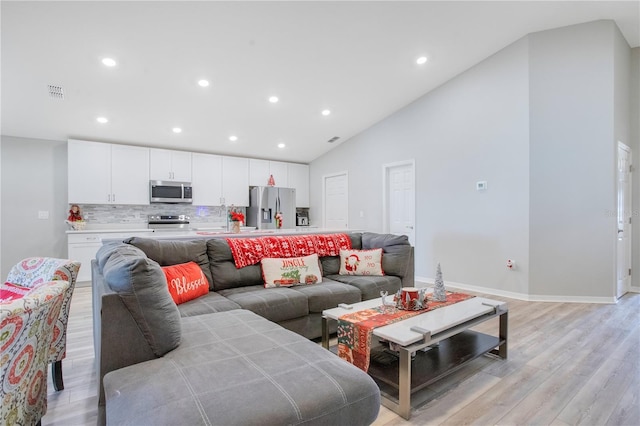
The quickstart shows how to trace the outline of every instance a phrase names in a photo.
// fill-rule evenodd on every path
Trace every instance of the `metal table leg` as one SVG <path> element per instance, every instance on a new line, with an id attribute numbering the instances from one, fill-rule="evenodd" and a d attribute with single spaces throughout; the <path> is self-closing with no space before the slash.
<path id="1" fill-rule="evenodd" d="M 410 402 L 411 396 L 411 353 L 404 348 L 400 348 L 399 353 L 399 387 L 398 410 L 399 415 L 408 420 L 411 414 L 411 406 Z"/>
<path id="2" fill-rule="evenodd" d="M 327 318 L 323 316 L 321 320 L 322 334 L 322 345 L 325 349 L 329 350 L 329 339 L 328 324 L 328 320 Z"/>

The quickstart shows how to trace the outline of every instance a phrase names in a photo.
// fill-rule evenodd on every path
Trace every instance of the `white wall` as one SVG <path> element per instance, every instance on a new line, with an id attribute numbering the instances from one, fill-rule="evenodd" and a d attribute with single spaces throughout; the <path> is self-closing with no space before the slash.
<path id="1" fill-rule="evenodd" d="M 640 291 L 640 47 L 631 50 L 631 63 L 630 114 L 630 139 L 633 152 L 633 159 L 635 170 L 632 176 L 633 205 L 632 216 L 633 225 L 632 230 L 633 234 L 632 263 L 632 286 L 636 291 Z"/>
<path id="2" fill-rule="evenodd" d="M 64 222 L 67 216 L 67 159 L 66 142 L 37 140 L 2 136 L 1 147 L 1 219 L 0 226 L 2 238 L 1 243 L 2 257 L 1 271 L 2 277 L 6 277 L 12 265 L 26 257 L 35 256 L 66 257 L 67 250 L 66 239 L 66 226 Z M 38 211 L 49 211 L 49 220 L 38 219 Z"/>
<path id="3" fill-rule="evenodd" d="M 345 170 L 349 171 L 349 227 L 378 231 L 382 230 L 382 164 L 415 158 L 416 170 L 416 276 L 434 278 L 437 261 L 441 263 L 445 280 L 525 293 L 528 287 L 528 105 L 528 68 L 526 39 L 522 39 L 323 156 L 310 164 L 312 222 L 320 222 L 322 195 L 321 176 Z M 479 180 L 485 180 L 489 183 L 487 192 L 477 192 L 474 184 Z M 505 265 L 508 257 L 519 261 L 518 270 L 508 271 Z M 359 219 L 359 210 L 365 210 L 365 218 Z"/>
<path id="4" fill-rule="evenodd" d="M 610 213 L 615 210 L 614 89 L 614 35 L 612 21 L 599 21 L 594 23 L 572 26 L 531 35 L 531 81 L 531 159 L 531 274 L 530 279 L 531 293 L 535 295 L 572 295 L 612 297 L 615 274 L 615 215 Z"/>
<path id="5" fill-rule="evenodd" d="M 618 178 L 617 164 L 618 142 L 619 140 L 632 148 L 632 155 L 638 155 L 631 138 L 631 50 L 628 44 L 617 27 L 615 25 L 613 29 L 614 45 L 614 127 L 613 132 L 614 168 L 614 178 L 616 182 Z M 615 209 L 617 212 L 617 183 L 614 186 L 614 197 L 616 201 Z M 616 254 L 616 264 L 618 259 L 617 246 L 617 237 L 614 240 L 614 250 Z M 614 275 L 617 281 L 617 265 L 614 269 Z M 633 228 L 631 238 L 632 238 L 631 249 L 633 252 Z M 617 222 L 613 231 L 617 236 Z M 633 209 L 632 204 L 627 208 Z M 631 267 L 633 271 L 633 260 Z"/>
<path id="6" fill-rule="evenodd" d="M 416 277 L 433 277 L 435 263 L 442 262 L 445 281 L 480 287 L 498 293 L 553 300 L 613 301 L 615 285 L 615 218 L 609 213 L 615 206 L 614 118 L 621 135 L 629 125 L 622 96 L 629 79 L 613 85 L 615 77 L 624 79 L 624 52 L 614 22 L 600 21 L 529 35 L 423 97 L 310 164 L 312 220 L 319 222 L 322 208 L 321 176 L 340 171 L 349 171 L 350 198 L 349 213 L 351 227 L 377 231 L 382 230 L 382 163 L 415 158 L 416 164 Z M 475 181 L 488 180 L 488 192 L 475 192 Z M 518 267 L 513 272 L 505 269 L 506 258 L 516 259 Z M 357 215 L 362 208 L 367 213 L 362 221 Z M 614 90 L 619 101 L 614 108 Z"/>

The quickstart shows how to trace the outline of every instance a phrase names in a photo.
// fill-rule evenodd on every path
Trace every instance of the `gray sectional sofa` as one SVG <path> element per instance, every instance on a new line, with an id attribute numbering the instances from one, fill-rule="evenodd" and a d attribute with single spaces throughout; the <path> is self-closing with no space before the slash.
<path id="1" fill-rule="evenodd" d="M 339 257 L 321 257 L 322 283 L 286 288 L 264 288 L 260 264 L 237 269 L 226 239 L 213 238 L 178 241 L 136 238 L 102 246 L 92 264 L 92 277 L 94 292 L 94 337 L 100 380 L 100 424 L 242 424 L 370 424 L 377 416 L 380 401 L 379 389 L 370 377 L 310 340 L 321 336 L 321 311 L 344 303 L 352 303 L 380 296 L 382 290 L 394 293 L 403 286 L 413 286 L 413 250 L 405 237 L 371 233 L 350 233 L 353 249 L 383 248 L 383 277 L 339 275 Z M 161 266 L 196 261 L 211 284 L 207 295 L 176 306 L 169 294 Z"/>

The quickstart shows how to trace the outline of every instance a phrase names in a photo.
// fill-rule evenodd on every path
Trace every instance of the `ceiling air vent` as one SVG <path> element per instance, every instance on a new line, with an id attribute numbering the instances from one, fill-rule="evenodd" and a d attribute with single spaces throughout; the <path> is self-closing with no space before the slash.
<path id="1" fill-rule="evenodd" d="M 48 89 L 49 95 L 51 98 L 63 100 L 64 98 L 64 94 L 63 87 L 61 86 L 52 85 L 48 85 Z"/>
<path id="2" fill-rule="evenodd" d="M 339 139 L 338 135 L 333 137 L 328 140 L 328 143 L 333 143 Z"/>

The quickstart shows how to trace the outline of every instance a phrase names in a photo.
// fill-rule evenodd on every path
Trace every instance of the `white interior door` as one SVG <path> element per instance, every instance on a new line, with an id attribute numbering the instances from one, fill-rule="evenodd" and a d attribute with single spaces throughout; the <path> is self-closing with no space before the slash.
<path id="1" fill-rule="evenodd" d="M 411 244 L 415 246 L 415 166 L 413 161 L 384 165 L 384 175 L 385 211 L 385 230 L 390 233 L 401 235 L 407 235 Z"/>
<path id="2" fill-rule="evenodd" d="M 323 202 L 324 206 L 323 223 L 323 227 L 329 229 L 348 229 L 348 176 L 346 172 L 344 173 L 323 177 Z"/>
<path id="3" fill-rule="evenodd" d="M 631 166 L 632 162 L 631 149 L 623 143 L 618 142 L 618 167 L 617 190 L 617 283 L 616 294 L 618 298 L 628 292 L 630 288 L 631 278 L 631 215 L 632 204 L 631 193 L 631 176 L 632 170 Z"/>

